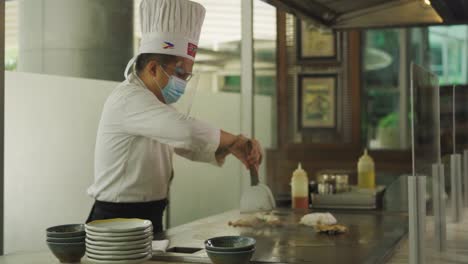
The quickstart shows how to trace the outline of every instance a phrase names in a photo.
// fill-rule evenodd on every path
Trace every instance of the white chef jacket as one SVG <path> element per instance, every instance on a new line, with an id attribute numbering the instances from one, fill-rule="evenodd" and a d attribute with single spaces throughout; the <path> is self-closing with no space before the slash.
<path id="1" fill-rule="evenodd" d="M 163 103 L 148 89 L 136 74 L 132 74 L 129 79 L 118 85 L 107 99 L 105 103 L 98 129 L 95 150 L 95 158 L 94 183 L 88 188 L 88 194 L 97 200 L 108 202 L 141 202 L 161 200 L 167 198 L 170 180 L 173 168 L 172 157 L 174 152 L 190 160 L 211 163 L 218 165 L 215 156 L 220 140 L 220 130 L 204 122 L 186 116 L 178 112 L 174 108 Z"/>

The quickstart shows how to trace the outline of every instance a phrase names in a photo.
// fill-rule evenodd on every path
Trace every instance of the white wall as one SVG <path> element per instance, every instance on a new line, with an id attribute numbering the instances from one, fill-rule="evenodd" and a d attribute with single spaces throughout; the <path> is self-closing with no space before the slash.
<path id="1" fill-rule="evenodd" d="M 89 212 L 92 201 L 84 192 L 93 179 L 93 160 L 95 135 L 103 102 L 116 83 L 112 82 L 90 80 L 22 73 L 6 72 L 5 123 L 5 253 L 19 251 L 45 249 L 45 228 L 53 225 L 84 222 Z"/>
<path id="2" fill-rule="evenodd" d="M 171 189 L 170 226 L 172 227 L 195 220 L 202 217 L 222 212 L 229 209 L 238 208 L 239 204 L 241 167 L 239 162 L 230 156 L 222 168 L 189 161 L 182 158 L 176 158 L 174 162 L 175 177 Z M 193 108 L 191 114 L 196 117 L 208 120 L 214 125 L 232 133 L 238 134 L 240 130 L 240 98 L 239 94 L 230 94 L 226 93 L 212 94 L 216 96 L 216 101 L 206 102 L 205 98 L 206 92 L 200 91 L 195 98 Z"/>
<path id="3" fill-rule="evenodd" d="M 6 72 L 5 157 L 5 252 L 45 250 L 45 228 L 53 225 L 84 222 L 88 215 L 92 201 L 86 194 L 87 187 L 91 184 L 93 176 L 93 160 L 95 136 L 98 122 L 104 100 L 117 83 L 93 80 L 23 73 Z M 171 222 L 173 226 L 238 207 L 239 200 L 241 167 L 239 163 L 231 157 L 221 169 L 208 165 L 190 162 L 179 158 L 174 159 L 176 175 L 171 192 Z M 239 94 L 213 93 L 201 92 L 196 96 L 192 114 L 234 133 L 238 133 L 240 121 L 239 110 Z M 256 131 L 266 131 L 258 136 L 265 146 L 271 144 L 270 128 L 268 122 L 271 118 L 270 112 L 265 112 L 262 118 L 266 127 Z M 271 102 L 269 98 L 256 96 L 256 103 L 263 109 L 270 109 Z"/>

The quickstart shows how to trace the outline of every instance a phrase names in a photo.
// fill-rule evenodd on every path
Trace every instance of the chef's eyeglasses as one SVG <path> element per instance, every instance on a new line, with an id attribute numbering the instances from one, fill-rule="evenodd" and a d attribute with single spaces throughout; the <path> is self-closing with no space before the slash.
<path id="1" fill-rule="evenodd" d="M 176 76 L 179 78 L 184 80 L 188 82 L 193 76 L 193 73 L 191 72 L 186 72 L 182 67 L 176 66 L 177 67 L 173 68 Z M 165 64 L 163 64 L 164 68 L 170 68 Z"/>

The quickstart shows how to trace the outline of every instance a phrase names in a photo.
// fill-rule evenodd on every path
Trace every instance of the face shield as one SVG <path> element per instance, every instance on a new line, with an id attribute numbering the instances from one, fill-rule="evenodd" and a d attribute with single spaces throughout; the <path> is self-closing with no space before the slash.
<path id="1" fill-rule="evenodd" d="M 191 77 L 189 81 L 187 83 L 184 94 L 182 95 L 178 101 L 171 105 L 177 110 L 177 111 L 185 115 L 187 118 L 190 117 L 191 112 L 194 101 L 197 91 L 198 84 L 200 77 L 200 76 L 199 72 L 193 72 Z"/>

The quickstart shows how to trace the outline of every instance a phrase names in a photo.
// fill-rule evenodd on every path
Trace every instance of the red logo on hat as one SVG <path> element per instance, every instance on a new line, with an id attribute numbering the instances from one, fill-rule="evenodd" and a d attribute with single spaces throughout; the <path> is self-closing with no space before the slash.
<path id="1" fill-rule="evenodd" d="M 187 50 L 187 54 L 193 57 L 195 57 L 196 53 L 198 48 L 197 45 L 194 44 L 189 42 L 188 45 Z"/>

